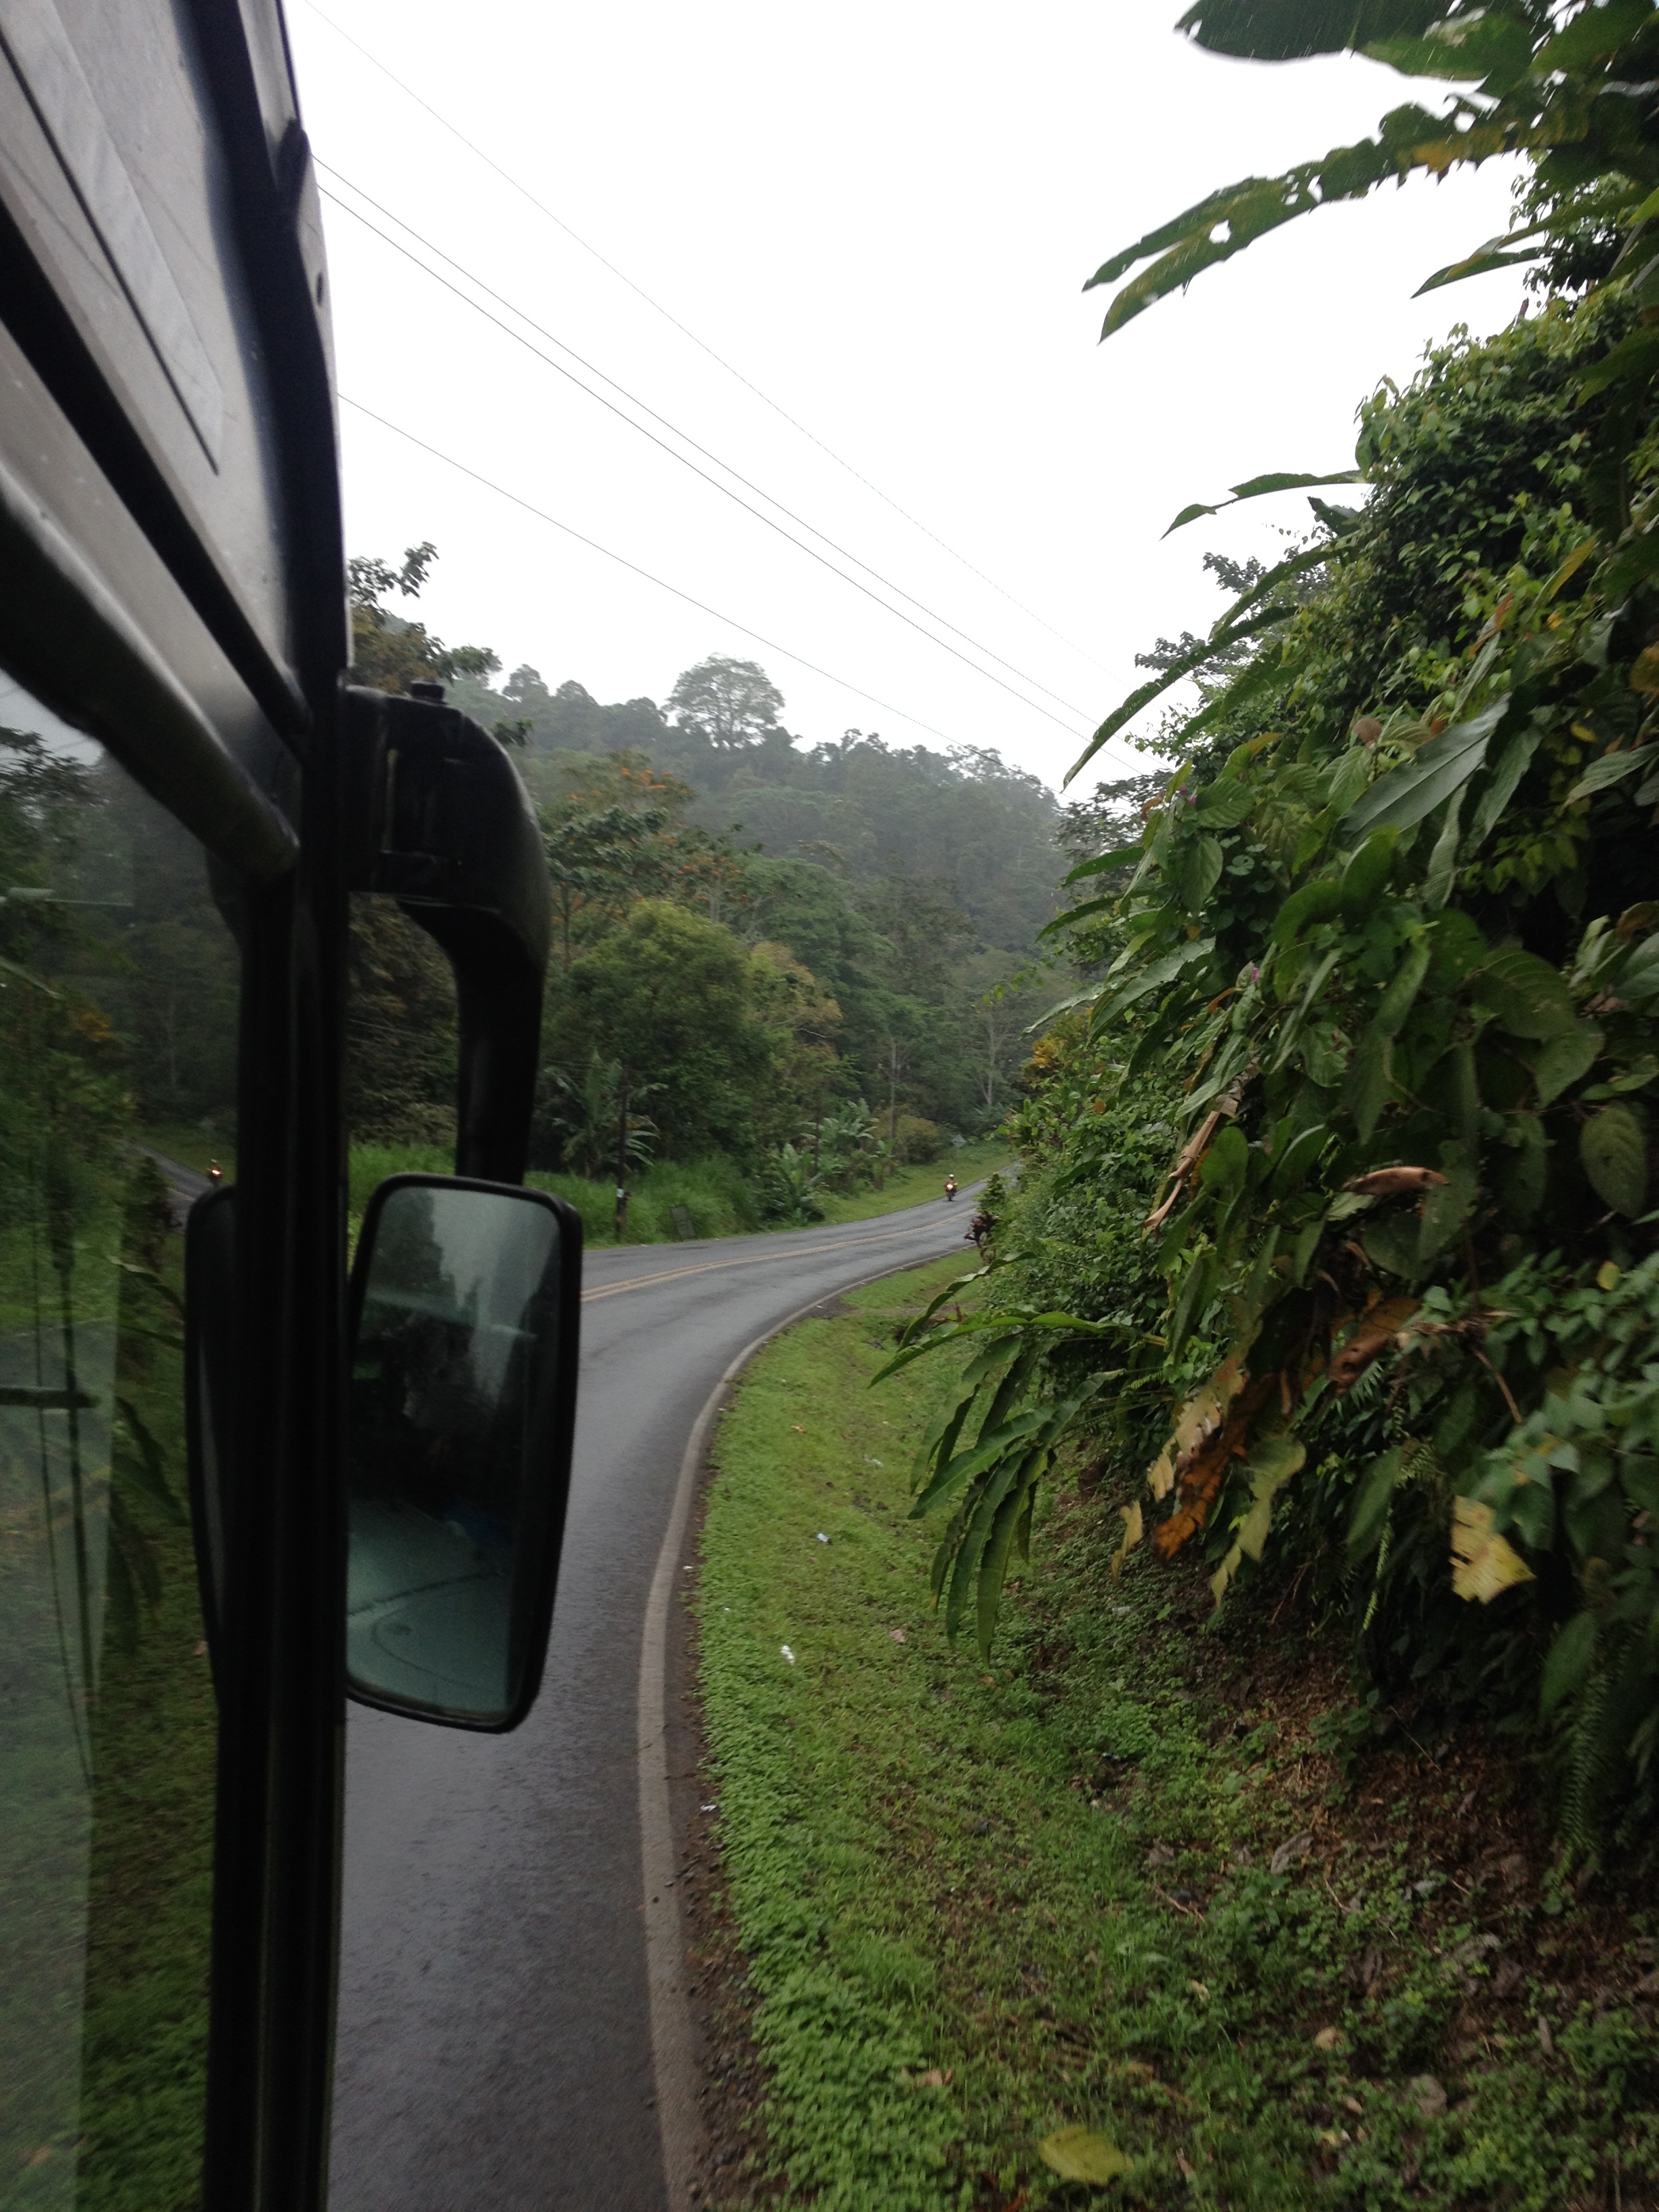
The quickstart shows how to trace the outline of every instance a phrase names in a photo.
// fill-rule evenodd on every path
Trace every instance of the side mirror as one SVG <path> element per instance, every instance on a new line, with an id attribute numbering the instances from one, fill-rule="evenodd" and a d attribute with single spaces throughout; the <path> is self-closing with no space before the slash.
<path id="1" fill-rule="evenodd" d="M 531 1709 L 539 1685 L 550 1623 L 568 1492 L 576 1389 L 580 1249 L 580 1218 L 560 1199 L 522 1188 L 410 1174 L 383 1182 L 370 1199 L 352 1272 L 346 1662 L 349 1692 L 362 1703 L 448 1725 L 497 1733 L 515 1728 Z"/>

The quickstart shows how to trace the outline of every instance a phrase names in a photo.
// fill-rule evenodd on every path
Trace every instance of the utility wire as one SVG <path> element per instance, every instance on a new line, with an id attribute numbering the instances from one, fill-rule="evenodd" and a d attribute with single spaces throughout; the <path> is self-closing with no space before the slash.
<path id="1" fill-rule="evenodd" d="M 499 293 L 392 210 L 385 206 L 328 163 L 319 160 L 316 166 L 459 276 L 465 283 L 493 301 L 665 430 L 788 519 L 946 630 L 975 647 L 980 653 L 1082 720 L 1088 720 L 1088 710 L 1059 695 L 1018 666 L 997 653 L 817 527 L 706 447 L 580 354 L 513 301 Z M 359 210 L 323 186 L 324 196 L 421 267 L 417 256 L 368 222 Z M 434 270 L 424 271 L 441 282 Z"/>
<path id="2" fill-rule="evenodd" d="M 467 477 L 623 568 L 804 668 L 950 745 L 959 742 L 948 735 L 739 622 L 612 550 L 462 462 L 342 392 L 337 395 L 344 405 Z"/>
<path id="3" fill-rule="evenodd" d="M 878 606 L 1026 707 L 1076 738 L 1089 734 L 1071 725 L 908 615 L 779 523 L 634 418 L 496 315 L 336 194 L 324 190 L 324 196 L 451 294 L 684 467 Z"/>
<path id="4" fill-rule="evenodd" d="M 391 70 L 374 53 L 311 0 L 304 0 L 307 9 L 458 142 L 692 343 L 793 428 L 957 562 L 1029 618 L 1096 668 L 1107 665 L 1018 599 L 823 441 L 577 232 L 532 191 Z"/>

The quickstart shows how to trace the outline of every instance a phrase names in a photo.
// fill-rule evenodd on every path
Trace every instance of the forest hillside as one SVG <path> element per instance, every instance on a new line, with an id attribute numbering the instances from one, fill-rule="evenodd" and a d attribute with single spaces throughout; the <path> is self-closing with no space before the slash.
<path id="1" fill-rule="evenodd" d="M 429 679 L 513 750 L 541 818 L 556 899 L 556 948 L 547 1006 L 534 1164 L 597 1176 L 613 1170 L 623 1123 L 629 1160 L 725 1158 L 750 1177 L 771 1218 L 812 1218 L 815 1190 L 849 1188 L 996 1127 L 1010 1105 L 1029 1026 L 1057 992 L 1038 938 L 1058 910 L 1062 810 L 1042 783 L 984 749 L 896 748 L 860 730 L 810 745 L 785 728 L 783 696 L 757 664 L 714 657 L 682 673 L 666 701 L 601 705 L 574 680 L 550 691 L 536 670 L 520 666 L 498 689 L 499 660 L 487 647 L 447 647 L 414 617 L 435 550 L 422 544 L 397 566 L 365 557 L 351 564 L 356 678 L 392 691 Z M 350 1090 L 354 1132 L 375 1143 L 442 1141 L 452 1105 L 453 999 L 442 956 L 390 902 L 362 900 L 354 934 Z"/>

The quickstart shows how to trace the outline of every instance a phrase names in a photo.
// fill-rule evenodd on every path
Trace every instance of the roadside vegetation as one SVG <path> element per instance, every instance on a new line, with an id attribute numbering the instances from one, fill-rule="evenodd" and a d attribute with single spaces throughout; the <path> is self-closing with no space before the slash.
<path id="1" fill-rule="evenodd" d="M 1127 2202 L 1281 2211 L 1301 2205 L 1504 2204 L 1539 2212 L 1654 2203 L 1659 2169 L 1653 2088 L 1656 1902 L 1573 1886 L 1554 1859 L 1547 1814 L 1505 1741 L 1393 1726 L 1357 1761 L 1343 1643 L 1314 1632 L 1296 1603 L 1213 1613 L 1205 1581 L 1137 1553 L 1115 1580 L 1115 1507 L 1088 1481 L 1047 1492 L 989 1669 L 953 1651 L 926 1591 L 930 1534 L 912 1516 L 911 1462 L 956 1383 L 945 1363 L 872 1391 L 895 1337 L 950 1275 L 940 1266 L 850 1294 L 842 1317 L 799 1324 L 756 1361 L 719 1431 L 696 1596 L 711 1822 L 748 1976 L 710 2107 L 752 2045 L 765 2087 L 731 2112 L 711 2200 L 910 2212 L 1083 2202 L 1064 2162 L 1089 2156 Z"/>
<path id="2" fill-rule="evenodd" d="M 418 598 L 434 553 L 412 547 L 400 568 L 365 558 L 352 562 L 356 666 L 360 678 L 394 690 L 434 678 L 514 751 L 542 822 L 554 896 L 554 956 L 546 1001 L 532 1165 L 613 1186 L 653 1164 L 730 1163 L 745 1180 L 754 1220 L 796 1224 L 995 1127 L 1010 1102 L 1025 1030 L 1054 994 L 1037 933 L 1056 912 L 1061 811 L 1043 785 L 986 751 L 890 748 L 874 732 L 809 745 L 782 725 L 783 698 L 756 664 L 714 658 L 684 672 L 665 702 L 602 708 L 573 682 L 550 694 L 534 669 L 519 668 L 499 691 L 484 681 L 499 665 L 483 647 L 449 648 L 391 604 Z M 394 902 L 361 898 L 354 909 L 348 1111 L 360 1142 L 442 1143 L 453 1115 L 455 1044 L 453 993 L 444 957 Z"/>
<path id="3" fill-rule="evenodd" d="M 1442 114 L 1407 104 L 1358 146 L 1217 192 L 1103 264 L 1107 334 L 1279 222 L 1412 173 L 1521 152 L 1515 229 L 1430 275 L 1431 286 L 1510 262 L 1531 264 L 1528 312 L 1490 339 L 1455 329 L 1404 390 L 1387 382 L 1363 403 L 1352 469 L 1257 477 L 1174 516 L 1182 528 L 1237 500 L 1304 488 L 1313 523 L 1274 565 L 1209 561 L 1231 603 L 1206 635 L 1158 641 L 1078 765 L 1164 699 L 1144 775 L 1097 789 L 1067 811 L 1071 904 L 1045 933 L 1077 975 L 1030 1058 L 1007 1127 L 1023 1171 L 981 1208 L 981 1269 L 945 1284 L 882 1354 L 842 1322 L 767 1356 L 720 1441 L 701 1622 L 722 1843 L 770 2081 L 757 2166 L 799 2202 L 1030 2205 L 1091 2182 L 1146 2203 L 1650 2206 L 1658 2202 L 1655 1816 L 1659 1814 L 1659 1277 L 1653 1092 L 1659 1056 L 1659 126 L 1633 94 L 1659 63 L 1659 12 L 1647 5 L 1321 8 L 1200 0 L 1182 27 L 1212 50 L 1267 62 L 1353 47 L 1450 94 Z"/>
<path id="4" fill-rule="evenodd" d="M 1200 1562 L 1218 1606 L 1259 1605 L 1253 1589 L 1347 1638 L 1356 1670 L 1353 1748 L 1390 1717 L 1420 1731 L 1476 1722 L 1515 1744 L 1553 1804 L 1565 1862 L 1581 1877 L 1647 1844 L 1659 1803 L 1659 1586 L 1651 1535 L 1659 1506 L 1651 1086 L 1659 1078 L 1659 910 L 1653 859 L 1659 758 L 1658 436 L 1650 387 L 1659 342 L 1648 328 L 1653 149 L 1606 146 L 1566 122 L 1557 76 L 1585 101 L 1659 38 L 1651 10 L 1585 9 L 1567 30 L 1518 6 L 1481 17 L 1494 115 L 1541 104 L 1554 121 L 1445 142 L 1444 161 L 1569 131 L 1521 194 L 1516 251 L 1538 254 L 1539 309 L 1486 342 L 1455 332 L 1405 391 L 1385 386 L 1360 408 L 1361 508 L 1315 502 L 1313 532 L 1105 722 L 1096 744 L 1187 671 L 1200 677 L 1198 704 L 1173 709 L 1149 750 L 1164 763 L 1133 787 L 1097 794 L 1097 850 L 1072 872 L 1076 902 L 1054 927 L 1089 980 L 1042 1042 L 1012 1124 L 1026 1170 L 995 1236 L 988 1310 L 969 1327 L 918 1330 L 903 1358 L 971 1341 L 962 1393 L 929 1447 L 921 1500 L 942 1524 L 935 1575 L 948 1625 L 993 1649 L 1000 1589 L 1051 1468 L 1088 1463 L 1118 1514 L 1116 1561 Z M 1258 15 L 1215 0 L 1199 33 L 1228 51 L 1278 52 L 1307 10 Z M 1383 54 L 1408 72 L 1452 75 L 1443 27 Z"/>
<path id="5" fill-rule="evenodd" d="M 894 1169 L 878 1188 L 867 1185 L 846 1196 L 823 1191 L 814 1214 L 794 1222 L 764 1217 L 753 1188 L 733 1162 L 716 1158 L 685 1163 L 659 1160 L 630 1174 L 623 1242 L 643 1244 L 750 1234 L 765 1228 L 864 1220 L 939 1198 L 947 1169 L 964 1185 L 982 1179 L 1010 1162 L 1007 1143 L 994 1139 L 964 1145 L 932 1164 Z M 453 1152 L 446 1145 L 360 1145 L 350 1149 L 349 1207 L 354 1222 L 359 1220 L 378 1182 L 396 1173 L 452 1173 Z M 615 1185 L 609 1180 L 532 1170 L 529 1183 L 560 1194 L 576 1208 L 583 1221 L 585 1243 L 591 1249 L 615 1242 Z M 975 1207 L 966 1200 L 959 1201 L 964 1238 Z"/>

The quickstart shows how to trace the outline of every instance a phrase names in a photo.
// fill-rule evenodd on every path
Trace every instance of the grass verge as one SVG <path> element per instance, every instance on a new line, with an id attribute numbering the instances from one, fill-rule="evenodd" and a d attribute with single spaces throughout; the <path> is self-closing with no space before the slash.
<path id="1" fill-rule="evenodd" d="M 629 1244 L 672 1243 L 679 1237 L 674 1210 L 684 1209 L 696 1239 L 752 1234 L 763 1227 L 757 1200 L 735 1163 L 715 1157 L 697 1162 L 658 1162 L 634 1175 L 623 1240 Z M 1009 1164 L 1006 1147 L 988 1144 L 963 1147 L 944 1161 L 897 1171 L 881 1190 L 824 1199 L 824 1219 L 830 1223 L 857 1221 L 896 1212 L 939 1196 L 948 1166 L 964 1185 Z M 398 1172 L 452 1173 L 453 1152 L 446 1146 L 361 1144 L 350 1147 L 349 1208 L 354 1223 L 360 1222 L 369 1194 L 380 1182 Z M 567 1175 L 532 1171 L 526 1181 L 565 1197 L 582 1217 L 585 1243 L 596 1248 L 614 1243 L 615 1185 Z M 963 1206 L 963 1231 L 973 1208 Z"/>
<path id="2" fill-rule="evenodd" d="M 898 1316 L 951 1274 L 949 1263 L 853 1293 L 843 1317 L 799 1324 L 755 1362 L 718 1434 L 696 1602 L 716 1836 L 755 2002 L 751 2030 L 767 2077 L 750 2170 L 717 2198 L 894 2212 L 1124 2202 L 1272 2212 L 1300 2207 L 1500 2206 L 1543 2212 L 1659 2203 L 1654 1897 L 1600 1880 L 1577 1894 L 1553 1875 L 1528 1775 L 1513 1751 L 1478 1741 L 1390 1745 L 1369 1755 L 1350 1787 L 1327 1748 L 1349 1699 L 1340 1656 L 1240 1612 L 1214 1631 L 1203 1579 L 1133 1556 L 1120 1586 L 1109 1575 L 1116 1516 L 1069 1492 L 1048 1505 L 989 1668 L 946 1644 L 927 1604 L 927 1565 L 939 1530 L 908 1520 L 908 1465 L 945 1372 L 921 1369 L 871 1392 Z M 1038 2155 L 1042 2137 L 1076 2124 L 1100 2130 L 1130 2155 L 1130 2171 L 1104 2191 L 1060 2179 Z"/>
<path id="3" fill-rule="evenodd" d="M 842 1223 L 871 1218 L 940 1197 L 946 1173 L 953 1173 L 963 1186 L 978 1182 L 998 1170 L 1007 1170 L 1012 1159 L 1006 1145 L 989 1139 L 945 1151 L 936 1162 L 896 1170 L 881 1189 L 848 1194 L 825 1194 L 821 1201 L 827 1223 Z M 965 1206 L 963 1227 L 973 1208 Z"/>

